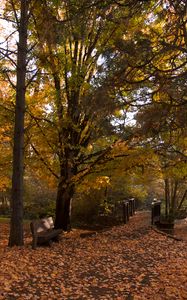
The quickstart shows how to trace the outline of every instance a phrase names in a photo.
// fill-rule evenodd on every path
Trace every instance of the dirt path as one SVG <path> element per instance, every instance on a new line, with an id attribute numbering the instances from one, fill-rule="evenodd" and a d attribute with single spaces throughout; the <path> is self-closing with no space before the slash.
<path id="1" fill-rule="evenodd" d="M 174 235 L 183 240 L 187 241 L 187 218 L 184 218 L 186 219 L 176 221 L 174 232 Z"/>
<path id="2" fill-rule="evenodd" d="M 153 231 L 150 226 L 150 214 L 144 212 L 135 214 L 127 225 L 114 227 L 107 231 L 86 237 L 81 230 L 75 230 L 68 234 L 62 236 L 59 244 L 53 244 L 51 248 L 45 247 L 41 247 L 36 250 L 32 250 L 30 244 L 31 240 L 29 235 L 26 240 L 26 245 L 23 249 L 15 248 L 10 249 L 6 247 L 6 234 L 0 241 L 0 289 L 1 293 L 0 299 L 5 299 L 9 300 L 18 299 L 22 300 L 33 299 L 49 300 L 56 299 L 65 300 L 77 299 L 84 300 L 100 299 L 133 300 L 163 300 L 187 299 L 187 242 L 177 241 Z M 0 229 L 2 233 L 8 230 L 5 224 L 1 224 Z"/>

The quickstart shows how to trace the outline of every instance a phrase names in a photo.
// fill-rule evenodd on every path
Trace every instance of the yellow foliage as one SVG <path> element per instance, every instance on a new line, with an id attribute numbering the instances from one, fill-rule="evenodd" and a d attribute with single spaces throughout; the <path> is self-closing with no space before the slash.
<path id="1" fill-rule="evenodd" d="M 7 187 L 8 189 L 11 185 L 11 179 L 9 177 L 5 176 L 0 176 L 0 191 L 2 192 L 7 190 Z"/>
<path id="2" fill-rule="evenodd" d="M 90 191 L 91 190 L 99 190 L 109 185 L 110 185 L 110 178 L 107 176 L 98 176 L 94 178 L 85 178 L 84 180 L 78 188 L 77 191 L 80 192 L 84 192 L 88 194 Z"/>
<path id="3" fill-rule="evenodd" d="M 156 102 L 161 102 L 165 101 L 165 102 L 169 101 L 169 95 L 166 93 L 162 91 L 158 91 L 157 93 L 156 91 L 153 95 L 153 100 Z"/>

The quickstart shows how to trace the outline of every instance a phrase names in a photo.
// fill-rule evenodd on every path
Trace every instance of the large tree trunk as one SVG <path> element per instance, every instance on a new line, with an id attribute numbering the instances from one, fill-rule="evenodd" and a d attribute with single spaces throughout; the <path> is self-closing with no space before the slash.
<path id="1" fill-rule="evenodd" d="M 56 205 L 56 209 L 55 228 L 58 229 L 62 229 L 65 231 L 69 230 L 71 227 L 71 207 L 72 197 L 74 193 L 74 186 L 72 185 L 65 188 L 63 187 L 63 183 L 61 182 L 59 182 L 57 194 Z"/>
<path id="2" fill-rule="evenodd" d="M 23 235 L 23 183 L 24 161 L 24 125 L 25 103 L 25 96 L 26 86 L 25 82 L 26 74 L 26 65 L 27 43 L 27 37 L 28 15 L 28 5 L 27 0 L 21 0 L 21 14 L 19 28 L 19 41 L 18 45 L 17 66 L 17 74 L 16 97 L 15 117 L 14 134 L 13 159 L 12 191 L 11 212 L 10 234 L 9 239 L 9 246 L 19 245 L 20 246 L 24 244 Z"/>
<path id="3" fill-rule="evenodd" d="M 58 185 L 56 202 L 55 223 L 55 229 L 62 229 L 66 231 L 71 228 L 71 205 L 72 199 L 74 192 L 74 183 L 71 182 L 72 177 L 76 174 L 78 168 L 74 165 L 74 161 L 76 157 L 78 152 L 73 148 L 77 146 L 76 140 L 78 133 L 76 132 L 75 136 L 73 135 L 74 131 L 72 128 L 64 127 L 63 111 L 62 98 L 62 93 L 60 79 L 59 75 L 53 70 L 53 76 L 56 92 L 56 103 L 58 118 L 58 136 L 59 144 L 58 142 L 59 149 L 58 154 L 60 169 L 60 177 Z M 75 125 L 76 123 L 72 116 L 74 113 L 74 109 L 72 112 L 68 112 L 68 116 Z M 70 102 L 75 104 L 75 100 L 72 98 Z M 76 107 L 76 105 L 73 106 Z M 69 111 L 69 105 L 68 108 Z"/>
<path id="4" fill-rule="evenodd" d="M 73 157 L 74 159 L 73 153 L 70 149 L 66 148 L 65 153 L 65 157 L 61 157 L 61 169 L 57 192 L 56 205 L 55 226 L 56 229 L 62 229 L 66 231 L 71 228 L 71 208 L 72 198 L 74 194 L 75 190 L 75 185 L 72 181 L 73 176 L 76 175 L 77 169 L 73 164 Z"/>

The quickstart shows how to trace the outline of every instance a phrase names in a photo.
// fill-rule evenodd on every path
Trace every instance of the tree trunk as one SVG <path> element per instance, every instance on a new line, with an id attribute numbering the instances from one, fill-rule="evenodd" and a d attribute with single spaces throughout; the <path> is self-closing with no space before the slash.
<path id="1" fill-rule="evenodd" d="M 169 184 L 168 179 L 165 179 L 165 216 L 168 217 L 169 209 L 169 205 L 170 201 L 169 196 Z"/>
<path id="2" fill-rule="evenodd" d="M 58 229 L 62 229 L 65 231 L 66 231 L 71 228 L 71 207 L 72 197 L 74 193 L 74 186 L 72 185 L 65 188 L 63 188 L 63 183 L 61 182 L 59 182 L 57 194 L 56 205 L 56 209 L 55 228 Z"/>
<path id="3" fill-rule="evenodd" d="M 177 209 L 178 210 L 180 210 L 182 206 L 182 205 L 184 202 L 187 196 L 187 190 L 185 190 L 185 191 L 178 206 Z"/>
<path id="4" fill-rule="evenodd" d="M 176 197 L 177 197 L 178 181 L 177 180 L 173 180 L 172 183 L 172 187 L 171 200 L 170 213 L 171 217 L 174 217 L 176 212 L 176 204 L 177 206 L 176 199 L 177 201 Z"/>
<path id="5" fill-rule="evenodd" d="M 24 244 L 23 235 L 23 183 L 24 161 L 24 125 L 25 103 L 25 98 L 26 86 L 25 82 L 26 78 L 26 66 L 27 44 L 27 37 L 28 15 L 28 5 L 27 0 L 21 0 L 21 12 L 19 28 L 19 41 L 18 45 L 17 66 L 17 74 L 16 97 L 15 117 L 14 134 L 13 159 L 12 191 L 11 212 L 10 234 L 9 239 L 9 246 L 13 246 L 16 245 L 21 246 Z"/>

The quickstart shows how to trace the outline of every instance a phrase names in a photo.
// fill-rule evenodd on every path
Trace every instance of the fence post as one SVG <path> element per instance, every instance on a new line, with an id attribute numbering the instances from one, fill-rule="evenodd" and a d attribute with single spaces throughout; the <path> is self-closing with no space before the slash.
<path id="1" fill-rule="evenodd" d="M 135 214 L 136 206 L 135 198 L 132 198 L 133 202 L 133 214 Z"/>
<path id="2" fill-rule="evenodd" d="M 132 216 L 133 216 L 133 209 L 132 204 L 133 206 L 132 199 L 127 200 L 129 201 L 129 215 Z"/>
<path id="3" fill-rule="evenodd" d="M 123 221 L 125 225 L 129 220 L 129 203 L 124 201 L 122 205 L 123 205 Z"/>
<path id="4" fill-rule="evenodd" d="M 126 204 L 125 202 L 122 203 L 123 209 L 123 221 L 125 225 L 127 222 L 127 217 Z"/>
<path id="5" fill-rule="evenodd" d="M 136 199 L 133 198 L 129 199 L 129 204 L 130 216 L 133 216 L 135 213 L 135 200 Z"/>
<path id="6" fill-rule="evenodd" d="M 155 200 L 154 200 L 151 205 L 151 221 L 152 225 L 153 225 L 158 222 L 160 221 L 161 209 L 161 201 Z"/>
<path id="7" fill-rule="evenodd" d="M 130 213 L 129 204 L 128 200 L 126 203 L 127 211 L 127 221 L 129 221 Z"/>

